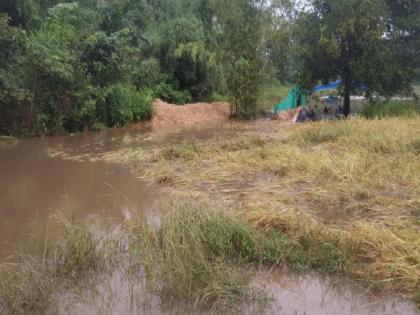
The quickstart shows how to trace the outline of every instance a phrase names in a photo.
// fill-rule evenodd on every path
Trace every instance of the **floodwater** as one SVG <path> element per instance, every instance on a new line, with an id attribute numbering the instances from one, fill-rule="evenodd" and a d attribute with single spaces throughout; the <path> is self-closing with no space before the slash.
<path id="1" fill-rule="evenodd" d="M 134 214 L 146 216 L 150 220 L 158 221 L 162 214 L 165 195 L 158 186 L 134 176 L 129 170 L 129 166 L 98 161 L 94 162 L 82 159 L 78 161 L 56 157 L 51 157 L 50 150 L 62 150 L 76 156 L 93 155 L 129 147 L 155 148 L 169 142 L 178 142 L 185 138 L 195 137 L 200 139 L 211 137 L 218 127 L 183 130 L 159 130 L 151 132 L 148 125 L 137 124 L 126 128 L 117 128 L 98 133 L 90 133 L 59 137 L 21 140 L 18 144 L 0 145 L 0 260 L 15 253 L 17 249 L 31 249 L 33 244 L 41 244 L 46 235 L 47 221 L 56 211 L 64 211 L 78 221 L 94 215 L 121 221 Z"/>
<path id="2" fill-rule="evenodd" d="M 99 162 L 92 163 L 71 161 L 58 158 L 48 158 L 47 150 L 51 147 L 65 145 L 76 151 L 82 151 L 95 145 L 102 148 L 122 144 L 116 138 L 107 134 L 95 135 L 25 140 L 15 145 L 0 146 L 0 258 L 11 254 L 19 247 L 34 239 L 44 238 L 46 223 L 50 215 L 59 210 L 69 212 L 75 219 L 82 219 L 92 215 L 98 214 L 118 220 L 122 220 L 134 212 L 154 214 L 154 197 L 157 192 L 150 184 L 135 177 L 128 170 L 121 166 Z"/>
<path id="3" fill-rule="evenodd" d="M 355 286 L 348 285 L 341 283 L 334 283 L 330 280 L 312 274 L 301 276 L 275 272 L 273 273 L 262 273 L 258 275 L 254 281 L 255 284 L 265 289 L 273 299 L 271 304 L 266 314 L 322 315 L 363 315 L 405 315 L 418 314 L 414 304 L 395 297 L 385 296 L 380 297 L 369 296 L 363 288 L 357 290 Z"/>
<path id="4" fill-rule="evenodd" d="M 244 304 L 236 313 L 246 315 L 368 315 L 413 315 L 418 314 L 414 304 L 397 297 L 383 296 L 379 298 L 367 295 L 363 289 L 357 290 L 354 286 L 336 283 L 313 274 L 301 276 L 291 275 L 284 272 L 270 272 L 266 270 L 258 272 L 253 278 L 250 285 L 258 289 L 263 289 L 271 301 L 265 309 L 255 305 Z M 157 294 L 149 293 L 145 279 L 141 274 L 134 278 L 126 276 L 118 270 L 105 279 L 101 279 L 92 291 L 83 294 L 83 298 L 69 294 L 61 296 L 57 312 L 61 314 L 77 315 L 82 313 L 87 315 L 102 314 L 110 314 L 114 315 L 125 314 L 145 315 L 149 314 L 164 315 L 191 315 L 195 314 L 209 315 L 213 313 L 190 309 L 178 304 L 171 304 L 163 303 Z"/>
<path id="5" fill-rule="evenodd" d="M 136 213 L 159 219 L 163 214 L 158 202 L 165 200 L 165 191 L 155 185 L 135 177 L 126 166 L 100 162 L 74 161 L 49 156 L 48 150 L 52 148 L 64 148 L 74 154 L 81 154 L 114 150 L 127 146 L 156 147 L 168 142 L 175 142 L 186 137 L 204 138 L 214 135 L 215 129 L 176 133 L 171 136 L 154 136 L 144 130 L 115 130 L 97 134 L 89 134 L 52 138 L 24 140 L 17 144 L 0 146 L 0 259 L 12 254 L 18 248 L 45 237 L 47 220 L 58 210 L 69 211 L 77 220 L 97 215 L 121 221 Z M 261 272 L 257 274 L 251 284 L 265 289 L 272 298 L 272 303 L 264 312 L 245 306 L 241 314 L 286 314 L 301 315 L 358 314 L 362 315 L 397 314 L 417 314 L 415 306 L 411 303 L 395 298 L 385 297 L 381 299 L 369 297 L 363 291 L 341 285 L 333 286 L 331 281 L 312 275 L 298 277 L 280 273 Z M 162 305 L 158 296 L 148 293 L 142 276 L 134 279 L 126 276 L 118 271 L 100 281 L 92 294 L 86 293 L 82 297 L 71 294 L 61 296 L 59 314 L 198 314 L 184 309 L 171 308 Z M 252 127 L 265 132 L 266 124 L 258 122 Z M 236 132 L 235 126 L 230 126 L 223 134 Z"/>

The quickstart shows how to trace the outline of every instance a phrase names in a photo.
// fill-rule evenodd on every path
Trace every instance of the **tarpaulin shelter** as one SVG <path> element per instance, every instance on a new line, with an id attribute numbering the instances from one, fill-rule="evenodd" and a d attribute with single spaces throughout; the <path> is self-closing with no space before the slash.
<path id="1" fill-rule="evenodd" d="M 338 89 L 338 87 L 342 84 L 342 80 L 338 80 L 325 85 L 320 85 L 316 86 L 313 88 L 312 93 L 315 93 L 334 89 Z M 367 85 L 353 81 L 352 83 L 352 87 L 358 90 L 363 91 L 367 91 L 368 89 Z"/>
<path id="2" fill-rule="evenodd" d="M 307 107 L 308 101 L 308 94 L 337 89 L 342 85 L 342 80 L 338 80 L 325 85 L 320 85 L 316 86 L 310 91 L 306 91 L 299 88 L 295 86 L 290 90 L 286 99 L 282 102 L 276 105 L 275 106 L 272 111 L 276 114 L 282 111 L 287 111 L 295 109 L 299 106 Z M 354 81 L 352 84 L 355 89 L 362 91 L 367 91 L 368 87 L 364 84 L 359 83 Z M 329 102 L 333 99 L 329 98 Z"/>
<path id="3" fill-rule="evenodd" d="M 290 90 L 286 99 L 282 102 L 274 106 L 273 112 L 276 114 L 282 111 L 286 111 L 297 108 L 299 106 L 307 106 L 308 100 L 308 98 L 304 91 L 295 86 Z"/>
<path id="4" fill-rule="evenodd" d="M 340 85 L 341 84 L 341 80 L 337 80 L 337 81 L 329 83 L 330 84 L 322 85 L 318 85 L 313 88 L 312 93 L 315 93 L 324 91 L 333 89 L 337 89 Z"/>

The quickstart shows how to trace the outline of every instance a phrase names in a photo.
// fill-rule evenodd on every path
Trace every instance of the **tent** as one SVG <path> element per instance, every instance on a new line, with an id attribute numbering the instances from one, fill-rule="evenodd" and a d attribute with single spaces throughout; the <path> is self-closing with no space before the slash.
<path id="1" fill-rule="evenodd" d="M 300 105 L 306 107 L 308 103 L 308 96 L 309 92 L 305 92 L 304 90 L 300 89 L 295 85 L 289 92 L 287 98 L 282 102 L 276 105 L 275 106 L 272 111 L 276 114 L 282 111 L 288 111 L 296 108 Z M 325 85 L 319 85 L 314 87 L 310 93 L 315 93 L 334 89 L 338 89 L 342 82 L 341 80 L 338 80 Z M 362 91 L 368 91 L 368 87 L 364 84 L 359 83 L 354 81 L 353 84 L 353 88 Z M 331 101 L 331 98 L 328 99 Z"/>
<path id="2" fill-rule="evenodd" d="M 273 112 L 276 114 L 282 111 L 286 111 L 297 108 L 299 105 L 306 106 L 308 102 L 307 96 L 302 90 L 295 86 L 290 90 L 286 99 L 282 102 L 278 104 L 274 107 Z"/>

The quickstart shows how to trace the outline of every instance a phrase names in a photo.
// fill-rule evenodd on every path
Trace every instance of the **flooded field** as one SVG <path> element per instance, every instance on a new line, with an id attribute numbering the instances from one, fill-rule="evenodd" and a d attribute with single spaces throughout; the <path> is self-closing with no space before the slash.
<path id="1" fill-rule="evenodd" d="M 322 183 L 318 174 L 312 176 L 313 168 L 301 176 L 302 162 L 312 163 L 308 154 L 316 154 L 316 159 L 326 159 L 321 151 L 304 151 L 301 155 L 285 142 L 289 133 L 294 132 L 289 125 L 280 125 L 264 119 L 247 124 L 233 123 L 218 127 L 161 132 L 151 132 L 145 127 L 136 127 L 123 130 L 112 130 L 101 133 L 42 139 L 24 140 L 16 144 L 0 146 L 0 257 L 2 261 L 19 250 L 31 253 L 39 250 L 45 237 L 53 234 L 48 228 L 49 218 L 59 210 L 78 222 L 90 221 L 95 218 L 109 219 L 119 234 L 119 224 L 128 224 L 132 218 L 144 218 L 156 228 L 169 212 L 167 202 L 174 196 L 187 196 L 194 199 L 216 199 L 234 209 L 241 207 L 249 212 L 262 207 L 268 211 L 280 207 L 285 214 L 287 209 L 299 209 L 321 218 L 326 222 L 335 222 L 361 214 L 366 218 L 373 218 L 380 207 L 399 209 L 407 216 L 416 217 L 415 187 L 411 187 L 403 194 L 395 194 L 399 199 L 391 200 L 392 190 L 386 197 L 390 207 L 384 205 L 384 196 L 359 195 L 360 187 L 350 193 L 358 198 L 351 199 L 346 195 L 329 195 L 330 204 L 324 198 L 330 186 Z M 341 280 L 336 283 L 313 274 L 298 276 L 294 273 L 265 272 L 251 269 L 245 282 L 266 292 L 266 305 L 262 308 L 246 302 L 236 313 L 253 314 L 417 314 L 416 305 L 387 289 L 379 295 L 371 293 L 364 287 Z M 127 270 L 115 269 L 94 277 L 76 291 L 61 288 L 53 297 L 55 308 L 48 308 L 50 313 L 75 314 L 212 314 L 213 311 L 169 304 L 159 294 L 148 287 L 143 268 L 133 273 L 130 264 Z M 261 214 L 261 218 L 249 220 L 265 230 L 267 225 L 280 226 L 289 233 L 299 228 L 292 224 L 287 228 L 287 219 Z M 286 255 L 284 258 L 293 269 L 296 259 Z M 315 180 L 320 188 L 316 192 L 311 184 Z M 387 219 L 388 211 L 381 212 L 381 220 Z M 280 144 L 286 154 L 277 155 Z M 332 230 L 325 232 L 325 238 L 337 232 Z M 303 258 L 301 264 L 314 264 L 307 261 Z M 277 263 L 279 258 L 269 256 Z M 369 204 L 369 211 L 362 210 Z M 305 234 L 312 233 L 306 227 Z"/>

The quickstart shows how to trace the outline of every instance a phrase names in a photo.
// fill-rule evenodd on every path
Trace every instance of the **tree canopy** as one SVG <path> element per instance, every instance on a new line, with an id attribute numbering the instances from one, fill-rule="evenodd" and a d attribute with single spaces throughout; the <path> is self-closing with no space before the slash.
<path id="1" fill-rule="evenodd" d="M 418 65 L 418 21 L 413 16 L 420 14 L 419 7 L 419 1 L 401 1 L 401 5 L 395 5 L 394 1 L 378 0 L 363 1 L 355 0 L 314 0 L 309 11 L 302 12 L 298 19 L 296 30 L 300 56 L 303 64 L 300 74 L 300 81 L 302 85 L 309 87 L 319 81 L 342 79 L 342 87 L 344 95 L 344 112 L 347 116 L 350 112 L 350 94 L 367 86 L 366 92 L 370 95 L 377 93 L 385 96 L 389 96 L 399 92 L 410 90 L 415 74 L 415 70 Z"/>

